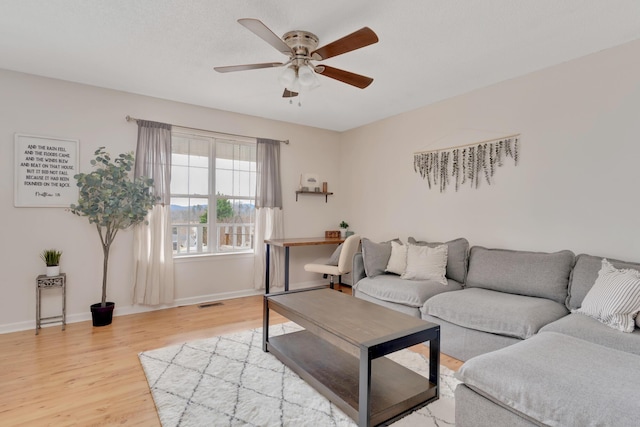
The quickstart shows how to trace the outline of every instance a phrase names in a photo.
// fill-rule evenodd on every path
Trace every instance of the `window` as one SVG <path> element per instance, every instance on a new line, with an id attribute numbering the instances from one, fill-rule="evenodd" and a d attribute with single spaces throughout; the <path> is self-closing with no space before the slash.
<path id="1" fill-rule="evenodd" d="M 172 137 L 171 213 L 173 248 L 174 256 L 211 253 L 252 252 L 254 245 L 255 192 L 256 178 L 256 142 L 234 140 L 227 138 L 219 138 L 212 135 L 179 133 L 174 130 Z"/>

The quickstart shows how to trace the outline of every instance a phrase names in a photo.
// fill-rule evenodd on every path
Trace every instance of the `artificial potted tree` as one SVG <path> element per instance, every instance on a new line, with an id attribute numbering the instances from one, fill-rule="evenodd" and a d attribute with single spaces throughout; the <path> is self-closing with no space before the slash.
<path id="1" fill-rule="evenodd" d="M 110 248 L 119 230 L 124 230 L 144 221 L 148 212 L 158 200 L 151 191 L 153 180 L 145 177 L 131 178 L 131 172 L 134 166 L 134 153 L 125 153 L 112 160 L 109 154 L 104 151 L 105 147 L 101 147 L 94 152 L 95 158 L 90 162 L 94 169 L 91 173 L 81 173 L 74 176 L 79 188 L 79 198 L 77 204 L 71 204 L 70 209 L 73 214 L 87 217 L 90 223 L 96 226 L 102 244 L 103 254 L 103 266 L 102 297 L 101 302 L 91 305 L 91 311 L 94 326 L 103 326 L 111 324 L 115 303 L 107 301 L 107 279 L 109 255 Z"/>
<path id="2" fill-rule="evenodd" d="M 47 268 L 46 271 L 46 275 L 49 277 L 58 276 L 60 273 L 60 269 L 59 265 L 62 252 L 55 249 L 45 249 L 40 255 L 41 259 L 45 262 Z"/>

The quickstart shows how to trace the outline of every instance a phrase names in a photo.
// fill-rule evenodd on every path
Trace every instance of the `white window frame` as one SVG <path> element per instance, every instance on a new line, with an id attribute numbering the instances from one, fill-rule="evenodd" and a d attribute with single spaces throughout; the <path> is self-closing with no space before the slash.
<path id="1" fill-rule="evenodd" d="M 254 234 L 255 230 L 255 216 L 251 228 L 250 237 L 252 244 L 251 249 L 224 251 L 218 250 L 219 242 L 217 212 L 217 202 L 218 198 L 230 200 L 252 200 L 255 207 L 255 196 L 219 196 L 216 191 L 216 149 L 219 142 L 230 143 L 235 145 L 256 146 L 257 142 L 254 138 L 238 137 L 211 132 L 173 127 L 172 136 L 190 139 L 208 140 L 209 144 L 208 169 L 208 181 L 209 194 L 189 194 L 171 193 L 171 198 L 206 198 L 208 202 L 207 217 L 207 229 L 207 242 L 214 242 L 215 244 L 208 243 L 208 251 L 202 251 L 202 240 L 198 238 L 196 251 L 192 251 L 188 247 L 186 252 L 173 253 L 173 258 L 186 258 L 200 256 L 255 253 L 255 246 Z M 233 232 L 231 237 L 235 243 L 237 237 Z M 174 229 L 172 220 L 172 231 Z M 194 226 L 190 224 L 186 226 Z"/>

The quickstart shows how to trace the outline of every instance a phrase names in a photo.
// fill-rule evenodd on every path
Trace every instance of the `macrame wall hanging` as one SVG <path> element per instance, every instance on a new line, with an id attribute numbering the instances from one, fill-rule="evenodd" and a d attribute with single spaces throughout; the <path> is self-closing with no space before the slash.
<path id="1" fill-rule="evenodd" d="M 482 180 L 486 181 L 490 186 L 497 167 L 502 167 L 507 157 L 513 159 L 515 165 L 518 165 L 519 153 L 519 134 L 500 138 L 447 148 L 414 153 L 414 171 L 426 179 L 430 189 L 438 186 L 441 192 L 445 191 L 448 185 L 455 185 L 456 192 L 463 185 L 467 184 L 476 189 Z"/>

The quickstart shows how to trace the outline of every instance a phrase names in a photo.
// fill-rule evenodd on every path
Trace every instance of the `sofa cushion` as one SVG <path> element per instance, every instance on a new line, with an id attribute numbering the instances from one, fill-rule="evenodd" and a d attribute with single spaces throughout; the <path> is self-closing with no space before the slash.
<path id="1" fill-rule="evenodd" d="M 475 246 L 470 249 L 469 269 L 465 286 L 488 289 L 522 295 L 545 298 L 564 304 L 568 293 L 568 284 L 570 275 L 574 262 L 574 253 L 568 250 L 552 253 L 532 252 L 495 249 L 488 249 L 483 247 Z"/>
<path id="2" fill-rule="evenodd" d="M 436 317 L 460 326 L 485 332 L 524 339 L 531 337 L 538 332 L 540 328 L 568 314 L 568 311 L 564 305 L 548 299 L 524 296 L 476 288 L 468 288 L 463 290 L 436 295 L 428 300 L 421 311 L 425 314 Z"/>
<path id="3" fill-rule="evenodd" d="M 602 265 L 602 257 L 594 256 L 585 254 L 581 254 L 577 256 L 575 267 L 572 272 L 569 287 L 569 294 L 567 300 L 567 307 L 572 310 L 580 308 L 585 297 L 595 282 Z M 630 269 L 640 270 L 640 263 L 634 263 L 608 258 L 606 259 L 615 267 L 619 269 Z"/>
<path id="4" fill-rule="evenodd" d="M 446 276 L 460 283 L 464 283 L 466 278 L 469 252 L 469 242 L 464 238 L 455 239 L 444 243 L 438 242 L 434 242 L 418 241 L 412 237 L 408 237 L 408 243 L 421 246 L 424 245 L 434 247 L 444 244 L 448 245 L 448 255 L 446 271 Z"/>
<path id="5" fill-rule="evenodd" d="M 461 367 L 456 376 L 473 390 L 492 401 L 517 412 L 527 418 L 549 426 L 636 426 L 640 417 L 640 406 L 637 399 L 637 392 L 640 381 L 640 356 L 604 347 L 576 338 L 552 332 L 545 332 L 511 346 L 470 359 Z"/>
<path id="6" fill-rule="evenodd" d="M 440 325 L 440 351 L 445 354 L 454 358 L 460 361 L 465 361 L 482 354 L 493 351 L 518 343 L 523 340 L 514 337 L 484 332 L 456 325 L 440 318 L 434 317 L 420 312 L 420 317 L 424 320 Z"/>
<path id="7" fill-rule="evenodd" d="M 361 238 L 363 258 L 366 275 L 369 277 L 374 277 L 384 273 L 391 254 L 391 246 L 390 242 L 377 243 L 365 238 Z"/>
<path id="8" fill-rule="evenodd" d="M 357 291 L 378 299 L 386 301 L 405 305 L 418 308 L 422 306 L 429 298 L 440 293 L 449 291 L 462 289 L 462 285 L 457 282 L 450 280 L 447 286 L 433 280 L 403 280 L 399 276 L 390 274 L 383 274 L 372 278 L 368 277 L 360 280 L 353 288 Z"/>
<path id="9" fill-rule="evenodd" d="M 408 244 L 406 269 L 400 278 L 410 280 L 434 280 L 444 285 L 447 285 L 446 273 L 447 257 L 447 246 L 443 245 L 435 247 L 411 245 Z"/>
<path id="10" fill-rule="evenodd" d="M 635 319 L 640 309 L 640 271 L 633 269 L 616 269 L 607 260 L 603 258 L 602 266 L 595 283 L 583 300 L 581 308 L 573 311 L 592 317 L 610 327 L 628 333 L 635 329 Z"/>
<path id="11" fill-rule="evenodd" d="M 565 334 L 611 348 L 636 354 L 640 356 L 640 329 L 636 329 L 631 333 L 626 333 L 615 330 L 607 326 L 592 318 L 579 313 L 573 313 L 547 325 L 540 329 L 540 333 L 547 332 L 556 332 Z"/>
<path id="12" fill-rule="evenodd" d="M 408 247 L 400 242 L 392 241 L 391 244 L 391 253 L 386 267 L 385 272 L 401 275 L 405 272 L 407 264 L 407 251 Z"/>
<path id="13" fill-rule="evenodd" d="M 371 302 L 376 304 L 411 316 L 417 318 L 421 318 L 421 313 L 419 308 L 391 302 L 372 297 L 364 293 L 357 291 L 354 287 L 353 295 L 358 298 L 367 301 Z"/>
<path id="14" fill-rule="evenodd" d="M 540 423 L 535 423 L 531 420 L 525 418 L 520 414 L 510 409 L 489 400 L 469 388 L 462 383 L 455 388 L 455 420 L 456 426 L 467 427 L 539 427 Z"/>

